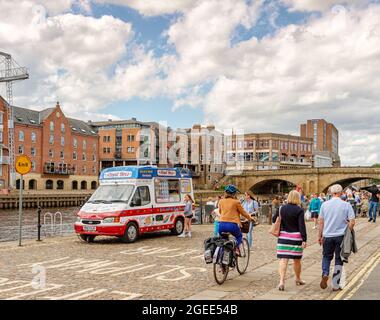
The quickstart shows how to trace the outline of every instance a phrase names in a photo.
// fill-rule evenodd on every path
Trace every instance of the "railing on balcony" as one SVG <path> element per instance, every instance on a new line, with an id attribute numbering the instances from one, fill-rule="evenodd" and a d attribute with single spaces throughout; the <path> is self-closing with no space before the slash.
<path id="1" fill-rule="evenodd" d="M 44 174 L 51 174 L 66 175 L 70 175 L 75 173 L 75 167 L 69 164 L 63 163 L 65 164 L 60 163 L 60 164 L 49 163 L 45 163 L 44 168 L 43 170 Z"/>

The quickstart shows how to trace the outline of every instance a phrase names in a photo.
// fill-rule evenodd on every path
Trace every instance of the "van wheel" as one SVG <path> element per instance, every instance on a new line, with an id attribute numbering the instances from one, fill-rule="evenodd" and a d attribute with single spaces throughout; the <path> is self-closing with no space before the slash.
<path id="1" fill-rule="evenodd" d="M 89 243 L 93 243 L 95 238 L 96 237 L 92 235 L 88 235 L 87 238 L 87 242 Z"/>
<path id="2" fill-rule="evenodd" d="M 131 222 L 127 224 L 127 225 L 123 239 L 124 242 L 128 243 L 132 243 L 136 241 L 138 237 L 138 228 L 136 224 L 137 223 Z"/>
<path id="3" fill-rule="evenodd" d="M 84 242 L 87 242 L 87 238 L 88 236 L 84 234 L 78 234 L 78 238 Z"/>
<path id="4" fill-rule="evenodd" d="M 177 218 L 175 222 L 174 228 L 171 229 L 171 233 L 174 235 L 179 235 L 183 233 L 184 227 L 184 220 L 181 218 Z"/>

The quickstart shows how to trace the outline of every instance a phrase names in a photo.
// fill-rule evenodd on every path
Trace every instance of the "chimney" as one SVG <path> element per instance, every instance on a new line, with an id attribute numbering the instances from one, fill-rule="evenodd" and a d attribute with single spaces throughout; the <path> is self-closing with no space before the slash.
<path id="1" fill-rule="evenodd" d="M 60 105 L 59 101 L 57 101 L 56 106 L 56 107 L 60 107 Z"/>

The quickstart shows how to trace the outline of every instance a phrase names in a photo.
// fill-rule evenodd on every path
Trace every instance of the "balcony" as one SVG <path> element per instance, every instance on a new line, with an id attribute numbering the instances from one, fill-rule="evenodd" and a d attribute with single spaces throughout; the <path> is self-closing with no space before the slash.
<path id="1" fill-rule="evenodd" d="M 10 160 L 9 156 L 1 156 L 0 159 L 0 165 L 8 165 L 10 164 Z"/>
<path id="2" fill-rule="evenodd" d="M 69 164 L 64 163 L 56 164 L 48 162 L 44 164 L 43 173 L 46 174 L 65 175 L 70 175 L 75 173 L 75 167 Z"/>

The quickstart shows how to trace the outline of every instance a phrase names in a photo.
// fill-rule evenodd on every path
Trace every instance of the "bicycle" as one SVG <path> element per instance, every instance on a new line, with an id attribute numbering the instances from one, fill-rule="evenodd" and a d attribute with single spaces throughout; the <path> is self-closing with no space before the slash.
<path id="1" fill-rule="evenodd" d="M 217 284 L 222 285 L 225 281 L 229 272 L 230 268 L 234 269 L 235 267 L 240 275 L 244 274 L 247 269 L 249 263 L 250 253 L 248 241 L 244 236 L 242 242 L 240 246 L 239 254 L 237 254 L 235 247 L 232 251 L 232 258 L 227 262 L 223 259 L 226 251 L 223 245 L 225 241 L 232 240 L 237 240 L 229 233 L 222 233 L 221 235 L 223 242 L 218 247 L 221 249 L 217 251 L 217 255 L 213 264 L 213 270 L 214 278 Z"/>

